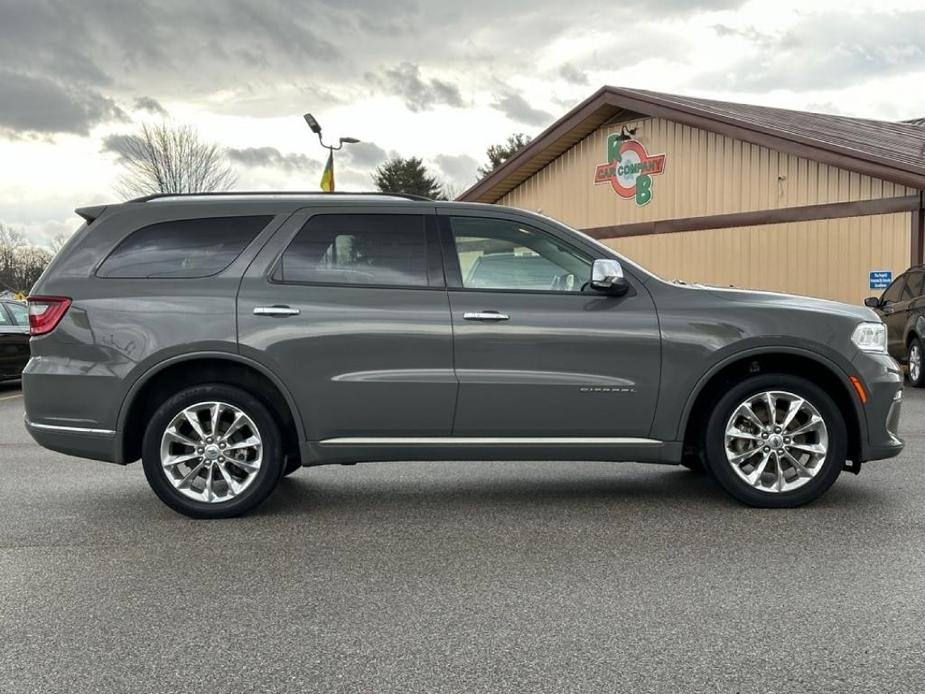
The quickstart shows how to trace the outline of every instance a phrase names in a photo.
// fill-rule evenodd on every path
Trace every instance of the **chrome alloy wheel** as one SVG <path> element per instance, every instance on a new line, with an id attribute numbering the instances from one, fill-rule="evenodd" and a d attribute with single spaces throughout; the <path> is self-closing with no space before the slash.
<path id="1" fill-rule="evenodd" d="M 170 421 L 162 437 L 160 448 L 160 460 L 167 479 L 178 492 L 193 500 L 210 503 L 221 503 L 233 499 L 250 486 L 256 477 L 262 462 L 263 445 L 260 432 L 250 417 L 233 405 L 220 402 L 203 402 L 185 408 Z"/>
<path id="2" fill-rule="evenodd" d="M 788 492 L 803 486 L 817 475 L 823 466 L 828 449 L 828 432 L 825 422 L 816 408 L 808 401 L 792 393 L 781 391 L 765 391 L 752 396 L 737 406 L 725 425 L 725 450 L 727 461 L 737 475 L 755 489 L 772 493 Z"/>
<path id="3" fill-rule="evenodd" d="M 922 351 L 918 341 L 914 339 L 910 345 L 908 358 L 909 378 L 914 383 L 918 383 L 921 376 L 922 368 Z"/>

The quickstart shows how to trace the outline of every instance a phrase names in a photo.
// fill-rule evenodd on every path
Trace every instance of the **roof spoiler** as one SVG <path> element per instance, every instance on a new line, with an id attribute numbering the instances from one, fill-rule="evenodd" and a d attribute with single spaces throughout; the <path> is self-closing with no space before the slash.
<path id="1" fill-rule="evenodd" d="M 103 214 L 103 212 L 107 209 L 108 205 L 100 205 L 96 206 L 91 206 L 78 208 L 74 211 L 89 224 L 94 221 Z"/>

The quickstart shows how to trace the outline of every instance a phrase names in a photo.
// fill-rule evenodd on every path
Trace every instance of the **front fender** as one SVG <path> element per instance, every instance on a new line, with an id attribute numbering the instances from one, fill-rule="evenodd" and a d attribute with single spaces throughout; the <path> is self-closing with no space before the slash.
<path id="1" fill-rule="evenodd" d="M 829 372 L 848 389 L 850 382 L 848 376 L 855 371 L 849 362 L 837 352 L 821 344 L 783 344 L 757 339 L 746 341 L 754 344 L 746 345 L 730 345 L 715 352 L 708 367 L 700 376 L 683 400 L 683 404 L 676 408 L 674 427 L 666 422 L 664 430 L 653 431 L 653 437 L 665 440 L 682 440 L 697 399 L 712 380 L 726 368 L 736 363 L 764 356 L 791 355 L 812 361 Z M 850 402 L 855 419 L 860 429 L 861 440 L 866 441 L 868 436 L 867 421 L 857 397 L 850 397 Z M 664 421 L 669 413 L 661 408 L 665 399 L 660 399 L 660 411 L 656 417 L 657 421 Z"/>

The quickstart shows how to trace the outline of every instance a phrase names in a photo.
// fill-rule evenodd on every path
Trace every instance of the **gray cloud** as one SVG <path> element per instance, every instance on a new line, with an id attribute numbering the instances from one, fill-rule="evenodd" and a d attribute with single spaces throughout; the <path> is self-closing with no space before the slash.
<path id="1" fill-rule="evenodd" d="M 111 134 L 104 138 L 102 144 L 102 151 L 116 154 L 119 158 L 123 158 L 126 152 L 132 151 L 140 141 L 139 137 L 135 135 L 123 134 Z"/>
<path id="2" fill-rule="evenodd" d="M 0 65 L 9 70 L 129 104 L 139 92 L 174 101 L 193 102 L 209 95 L 208 110 L 265 117 L 304 110 L 307 92 L 314 90 L 326 105 L 326 97 L 349 102 L 362 94 L 364 83 L 356 78 L 374 65 L 395 66 L 376 74 L 376 86 L 401 97 L 410 109 L 422 111 L 441 105 L 464 107 L 464 83 L 483 84 L 494 73 L 505 79 L 534 67 L 539 53 L 554 39 L 574 31 L 590 15 L 634 33 L 661 18 L 739 6 L 744 0 L 649 0 L 645 13 L 605 0 L 589 0 L 577 16 L 573 8 L 551 0 L 506 0 L 500 8 L 497 0 L 471 0 L 467 3 L 363 0 L 265 0 L 260 3 L 231 0 L 192 3 L 187 0 L 79 0 L 0 0 Z"/>
<path id="3" fill-rule="evenodd" d="M 563 63 L 559 69 L 559 76 L 571 84 L 580 85 L 587 85 L 589 82 L 587 75 L 571 63 Z"/>
<path id="4" fill-rule="evenodd" d="M 103 122 L 126 119 L 126 115 L 113 101 L 94 90 L 73 88 L 48 78 L 34 76 L 0 68 L 0 127 L 15 131 L 49 134 L 56 133 L 68 133 L 87 135 L 90 129 Z"/>
<path id="5" fill-rule="evenodd" d="M 464 189 L 468 187 L 478 179 L 477 170 L 480 163 L 469 155 L 464 154 L 456 155 L 440 154 L 435 157 L 434 161 L 442 174 L 441 178 L 445 180 L 453 187 Z"/>
<path id="6" fill-rule="evenodd" d="M 712 87 L 719 83 L 729 90 L 763 91 L 778 88 L 802 91 L 839 88 L 861 83 L 867 80 L 918 71 L 925 65 L 925 10 L 880 14 L 874 21 L 870 16 L 835 12 L 807 15 L 798 24 L 779 34 L 768 34 L 752 28 L 736 29 L 720 24 L 713 28 L 720 37 L 742 37 L 752 45 L 752 51 L 741 58 L 730 71 L 704 73 L 697 81 L 697 86 Z"/>
<path id="7" fill-rule="evenodd" d="M 383 77 L 379 78 L 373 75 L 368 76 L 375 82 L 377 82 L 387 91 L 402 97 L 408 109 L 414 112 L 427 110 L 436 105 L 447 105 L 461 108 L 464 104 L 459 88 L 455 85 L 436 78 L 422 79 L 418 65 L 408 62 L 403 62 L 395 67 L 385 70 Z"/>
<path id="8" fill-rule="evenodd" d="M 347 159 L 352 166 L 371 169 L 377 166 L 388 158 L 387 152 L 376 144 L 371 142 L 361 142 L 356 144 L 346 145 L 342 155 Z"/>
<path id="9" fill-rule="evenodd" d="M 248 167 L 268 167 L 290 172 L 300 171 L 309 172 L 320 170 L 321 164 L 304 154 L 298 153 L 283 153 L 273 147 L 265 146 L 253 148 L 226 148 L 226 154 L 232 162 Z"/>
<path id="10" fill-rule="evenodd" d="M 165 117 L 169 115 L 166 109 L 154 98 L 145 96 L 135 97 L 134 104 L 135 110 L 143 110 L 155 115 L 159 115 Z"/>
<path id="11" fill-rule="evenodd" d="M 544 126 L 552 122 L 554 118 L 550 113 L 534 107 L 520 95 L 512 91 L 508 91 L 500 96 L 496 102 L 491 105 L 512 120 L 529 126 Z"/>

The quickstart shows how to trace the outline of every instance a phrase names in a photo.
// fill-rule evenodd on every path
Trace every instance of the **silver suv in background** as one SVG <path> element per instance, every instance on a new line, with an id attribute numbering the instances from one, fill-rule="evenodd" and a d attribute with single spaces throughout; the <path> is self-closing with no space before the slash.
<path id="1" fill-rule="evenodd" d="M 278 194 L 162 196 L 78 210 L 86 222 L 41 277 L 31 298 L 32 356 L 23 376 L 27 428 L 39 444 L 67 454 L 124 464 L 141 459 L 149 483 L 163 502 L 192 517 L 224 517 L 243 513 L 267 498 L 281 477 L 304 465 L 398 460 L 469 459 L 635 461 L 705 467 L 734 498 L 755 506 L 792 507 L 825 493 L 845 467 L 857 473 L 862 462 L 897 455 L 902 447 L 897 431 L 902 391 L 899 365 L 887 354 L 885 326 L 871 309 L 793 296 L 686 285 L 664 281 L 597 242 L 548 218 L 502 207 L 414 199 L 406 195 Z"/>

